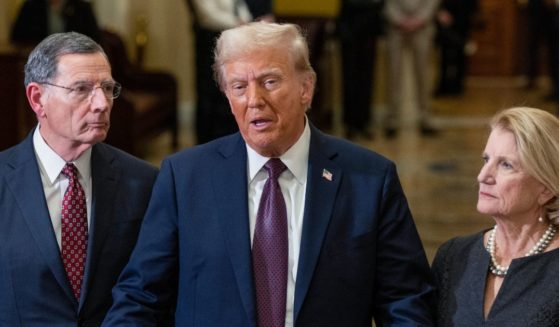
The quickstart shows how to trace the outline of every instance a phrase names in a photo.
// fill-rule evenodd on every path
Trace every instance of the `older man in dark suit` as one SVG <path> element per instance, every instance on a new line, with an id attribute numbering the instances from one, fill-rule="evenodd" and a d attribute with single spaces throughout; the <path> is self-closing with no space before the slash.
<path id="1" fill-rule="evenodd" d="M 370 327 L 374 318 L 378 326 L 432 326 L 431 307 L 433 292 L 428 264 L 393 163 L 372 151 L 322 133 L 312 126 L 305 114 L 312 100 L 316 76 L 309 63 L 307 44 L 296 26 L 257 22 L 224 31 L 217 42 L 215 67 L 221 87 L 228 99 L 240 132 L 181 152 L 165 160 L 153 192 L 137 245 L 113 292 L 114 303 L 104 322 L 103 326 L 158 326 L 158 316 L 175 307 L 176 326 L 356 326 Z"/>
<path id="2" fill-rule="evenodd" d="M 31 53 L 25 68 L 25 82 L 28 101 L 38 120 L 38 125 L 22 143 L 0 153 L 0 326 L 74 326 L 99 326 L 111 304 L 111 291 L 135 244 L 141 223 L 157 173 L 156 168 L 102 142 L 108 133 L 113 99 L 119 96 L 120 85 L 112 79 L 109 62 L 101 47 L 87 36 L 72 32 L 51 35 L 39 44 Z"/>

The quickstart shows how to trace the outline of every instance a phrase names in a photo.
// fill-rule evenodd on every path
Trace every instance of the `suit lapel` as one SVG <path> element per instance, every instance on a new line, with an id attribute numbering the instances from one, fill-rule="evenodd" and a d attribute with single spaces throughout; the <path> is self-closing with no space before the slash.
<path id="1" fill-rule="evenodd" d="M 342 175 L 341 169 L 331 160 L 337 153 L 327 148 L 324 144 L 324 138 L 319 131 L 311 126 L 311 143 L 309 151 L 309 161 L 307 181 L 307 186 L 299 261 L 295 291 L 294 318 L 296 320 L 309 288 L 317 262 L 334 206 Z"/>
<path id="2" fill-rule="evenodd" d="M 72 302 L 77 303 L 67 278 L 63 265 L 58 244 L 54 232 L 44 194 L 37 158 L 35 157 L 32 139 L 33 132 L 31 132 L 24 142 L 20 145 L 11 164 L 13 168 L 12 172 L 6 175 L 6 182 L 14 196 L 17 203 L 23 215 L 24 220 L 34 239 L 42 257 L 50 268 L 56 280 Z"/>
<path id="3" fill-rule="evenodd" d="M 92 280 L 90 276 L 94 276 L 98 259 L 109 230 L 106 226 L 110 223 L 113 217 L 114 207 L 114 195 L 118 187 L 118 174 L 113 162 L 114 158 L 111 154 L 107 152 L 102 144 L 93 146 L 91 158 L 92 186 L 92 199 L 90 225 L 86 263 L 83 287 L 80 308 L 87 296 L 89 290 L 92 286 Z"/>
<path id="4" fill-rule="evenodd" d="M 220 148 L 219 152 L 224 160 L 213 163 L 217 166 L 213 170 L 212 183 L 216 200 L 216 208 L 226 243 L 245 310 L 251 322 L 255 316 L 254 286 L 252 278 L 250 236 L 248 217 L 247 188 L 247 161 L 245 144 L 239 134 L 238 136 Z M 307 189 L 302 236 L 295 294 L 294 319 L 298 315 L 310 285 L 331 216 L 342 176 L 342 171 L 330 160 L 337 154 L 323 145 L 324 139 L 316 129 L 311 126 L 311 143 L 309 153 L 309 164 L 307 180 Z M 331 180 L 327 179 L 328 172 L 332 174 Z"/>
<path id="5" fill-rule="evenodd" d="M 251 263 L 251 253 L 247 193 L 247 159 L 245 143 L 238 133 L 237 136 L 230 139 L 219 149 L 219 154 L 223 159 L 214 162 L 215 166 L 212 177 L 212 184 L 216 200 L 216 211 L 224 236 L 242 301 L 249 321 L 253 321 L 255 316 L 255 305 Z"/>

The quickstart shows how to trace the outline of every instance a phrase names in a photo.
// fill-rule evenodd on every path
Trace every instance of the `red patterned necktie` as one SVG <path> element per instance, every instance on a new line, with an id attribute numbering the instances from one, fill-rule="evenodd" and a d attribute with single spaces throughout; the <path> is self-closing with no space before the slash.
<path id="1" fill-rule="evenodd" d="M 68 162 L 61 172 L 69 179 L 69 184 L 63 198 L 62 209 L 61 251 L 63 263 L 75 296 L 79 301 L 84 271 L 87 248 L 88 231 L 87 224 L 87 214 L 85 194 L 83 189 L 79 182 L 77 168 L 72 164 Z"/>
<path id="2" fill-rule="evenodd" d="M 288 249 L 287 218 L 285 202 L 277 179 L 286 168 L 279 158 L 272 158 L 265 164 L 265 168 L 268 172 L 268 178 L 264 186 L 257 214 L 252 250 L 253 268 L 255 283 L 258 327 L 283 327 L 285 323 L 288 264 Z"/>

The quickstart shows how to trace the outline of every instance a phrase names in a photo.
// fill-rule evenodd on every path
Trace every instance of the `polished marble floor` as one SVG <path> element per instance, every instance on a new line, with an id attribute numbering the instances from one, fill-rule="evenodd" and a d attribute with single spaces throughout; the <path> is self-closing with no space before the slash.
<path id="1" fill-rule="evenodd" d="M 404 190 L 428 256 L 431 261 L 440 243 L 454 236 L 470 234 L 492 225 L 491 218 L 483 216 L 476 212 L 477 190 L 476 176 L 481 166 L 481 153 L 484 147 L 488 131 L 487 126 L 488 118 L 498 110 L 513 106 L 532 106 L 556 112 L 558 105 L 543 100 L 547 87 L 546 79 L 542 79 L 536 89 L 524 89 L 522 78 L 512 77 L 470 77 L 467 81 L 467 87 L 463 96 L 433 99 L 432 105 L 435 125 L 442 131 L 435 137 L 422 137 L 416 129 L 415 107 L 413 101 L 407 101 L 403 109 L 402 130 L 396 139 L 386 139 L 377 131 L 373 140 L 355 140 L 359 143 L 382 154 L 396 162 Z M 170 143 L 168 135 L 164 135 L 148 147 L 147 159 L 158 165 L 167 152 Z M 186 119 L 182 127 L 181 148 L 192 146 L 192 128 Z M 342 136 L 344 131 L 339 122 L 340 112 L 335 109 L 333 133 Z M 374 114 L 381 115 L 383 110 L 383 96 L 378 96 Z"/>
<path id="2" fill-rule="evenodd" d="M 545 80 L 541 81 L 539 89 L 526 90 L 522 78 L 505 78 L 473 77 L 468 79 L 466 92 L 460 97 L 439 98 L 433 99 L 432 105 L 435 124 L 441 131 L 440 135 L 430 138 L 422 137 L 417 130 L 414 115 L 414 103 L 408 102 L 402 124 L 406 127 L 398 138 L 389 140 L 380 137 L 380 133 L 371 141 L 363 141 L 362 144 L 388 157 L 397 163 L 401 180 L 428 256 L 431 260 L 439 245 L 453 236 L 470 234 L 492 225 L 492 219 L 476 212 L 477 186 L 476 178 L 482 163 L 481 156 L 488 133 L 487 121 L 498 110 L 514 106 L 531 106 L 556 112 L 558 105 L 544 100 L 547 88 Z"/>

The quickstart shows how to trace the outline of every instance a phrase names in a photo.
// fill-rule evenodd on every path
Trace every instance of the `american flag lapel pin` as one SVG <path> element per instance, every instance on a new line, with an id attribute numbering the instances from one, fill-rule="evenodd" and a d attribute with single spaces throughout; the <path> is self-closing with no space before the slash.
<path id="1" fill-rule="evenodd" d="M 322 176 L 325 179 L 329 181 L 332 181 L 333 176 L 331 172 L 326 169 L 323 169 Z"/>

